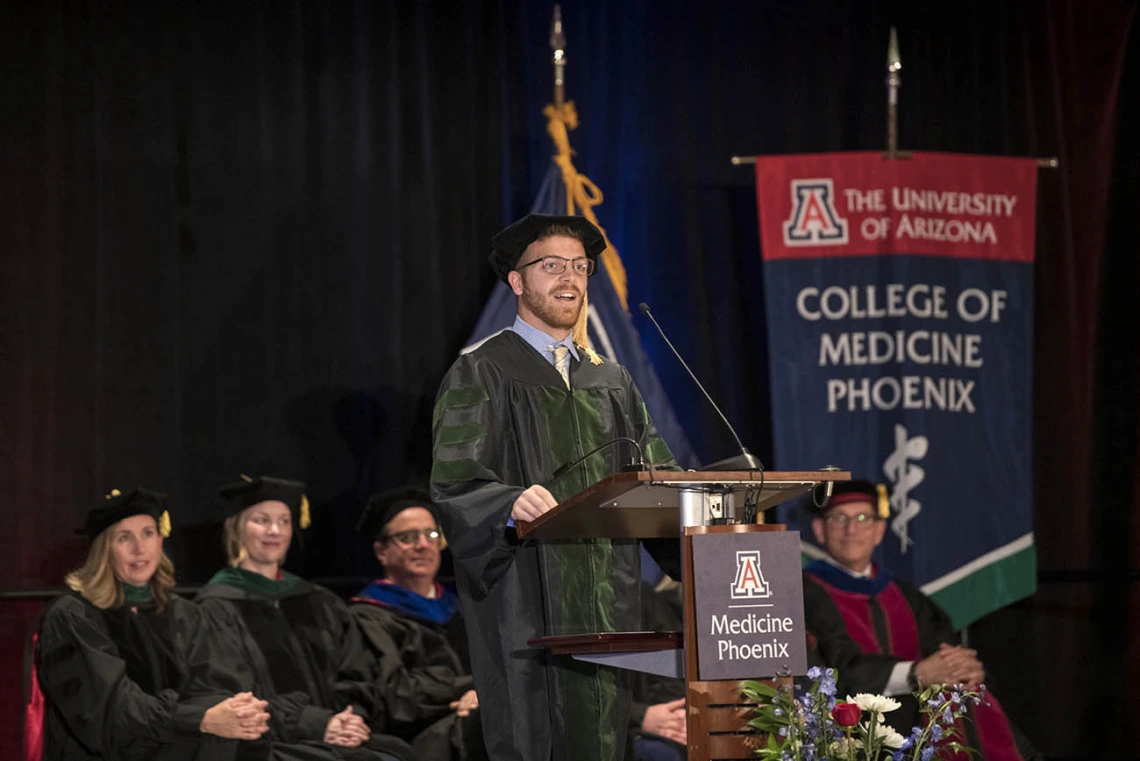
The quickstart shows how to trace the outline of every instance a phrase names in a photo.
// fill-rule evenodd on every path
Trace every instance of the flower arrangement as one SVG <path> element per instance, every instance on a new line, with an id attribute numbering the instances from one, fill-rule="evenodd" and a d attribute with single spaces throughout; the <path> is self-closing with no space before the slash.
<path id="1" fill-rule="evenodd" d="M 759 704 L 749 726 L 767 734 L 767 743 L 755 751 L 765 761 L 888 761 L 931 761 L 936 757 L 949 758 L 961 752 L 974 752 L 961 743 L 958 720 L 964 716 L 969 706 L 980 703 L 984 695 L 984 684 L 976 692 L 959 686 L 931 685 L 915 693 L 923 719 L 906 737 L 885 722 L 884 715 L 899 708 L 901 704 L 892 698 L 863 693 L 839 702 L 836 697 L 836 670 L 815 667 L 809 670 L 810 688 L 797 698 L 791 685 L 776 687 L 766 682 L 748 681 L 741 683 L 741 694 Z"/>

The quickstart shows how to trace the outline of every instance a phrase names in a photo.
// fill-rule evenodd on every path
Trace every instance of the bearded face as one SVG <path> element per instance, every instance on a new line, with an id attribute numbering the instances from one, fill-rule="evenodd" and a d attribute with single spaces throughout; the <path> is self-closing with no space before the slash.
<path id="1" fill-rule="evenodd" d="M 510 274 L 510 283 L 519 300 L 519 313 L 526 322 L 557 338 L 563 338 L 576 323 L 583 304 L 588 278 L 568 266 L 561 274 L 550 274 L 545 272 L 541 263 L 526 266 L 547 256 L 556 256 L 571 261 L 585 257 L 584 247 L 576 239 L 564 236 L 554 236 L 529 245 L 523 256 L 518 269 Z"/>

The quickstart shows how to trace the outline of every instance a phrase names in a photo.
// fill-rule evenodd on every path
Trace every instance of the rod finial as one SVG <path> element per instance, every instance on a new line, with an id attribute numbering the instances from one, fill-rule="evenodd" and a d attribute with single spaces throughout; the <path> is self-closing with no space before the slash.
<path id="1" fill-rule="evenodd" d="M 896 28 L 892 25 L 890 29 L 887 59 L 887 70 L 893 73 L 901 70 L 902 66 L 898 43 Z"/>
<path id="2" fill-rule="evenodd" d="M 554 53 L 556 62 L 562 58 L 564 54 L 566 42 L 565 36 L 563 30 L 560 4 L 554 4 L 552 27 L 549 42 L 551 48 Z"/>

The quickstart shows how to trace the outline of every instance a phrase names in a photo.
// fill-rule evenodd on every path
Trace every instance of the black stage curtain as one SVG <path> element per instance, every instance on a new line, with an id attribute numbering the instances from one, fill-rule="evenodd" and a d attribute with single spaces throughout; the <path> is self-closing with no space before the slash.
<path id="1" fill-rule="evenodd" d="M 0 204 L 4 291 L 0 335 L 0 482 L 7 487 L 9 522 L 0 539 L 0 587 L 10 590 L 57 584 L 84 549 L 70 534 L 90 502 L 112 487 L 142 484 L 174 494 L 172 553 L 184 582 L 204 581 L 221 562 L 214 488 L 245 471 L 306 479 L 316 521 L 291 567 L 310 576 L 354 576 L 375 570 L 352 526 L 368 492 L 428 475 L 431 408 L 437 383 L 474 324 L 494 279 L 482 262 L 490 233 L 526 210 L 552 152 L 540 112 L 550 95 L 548 2 L 85 3 L 56 1 L 5 5 Z M 1134 758 L 1127 719 L 1139 711 L 1140 647 L 1128 624 L 1139 620 L 1140 350 L 1135 312 L 1138 124 L 1134 1 L 846 2 L 663 4 L 637 0 L 584 0 L 563 7 L 569 46 L 568 89 L 584 125 L 571 135 L 582 169 L 607 192 L 599 214 L 630 270 L 630 301 L 649 301 L 754 451 L 771 453 L 764 308 L 751 171 L 728 165 L 731 154 L 881 149 L 885 133 L 883 77 L 888 26 L 898 25 L 904 63 L 899 124 L 904 148 L 1061 158 L 1061 170 L 1041 173 L 1037 262 L 1035 493 L 1042 587 L 1036 598 L 979 621 L 970 635 L 1002 686 L 1003 703 L 1042 747 L 1061 758 Z M 37 604 L 0 601 L 0 748 L 19 747 L 19 647 Z M 702 459 L 729 455 L 732 442 L 643 324 L 644 341 Z"/>

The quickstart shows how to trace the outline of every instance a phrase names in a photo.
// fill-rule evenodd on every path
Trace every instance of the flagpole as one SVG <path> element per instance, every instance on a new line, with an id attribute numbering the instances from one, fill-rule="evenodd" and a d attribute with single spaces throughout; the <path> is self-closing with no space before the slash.
<path id="1" fill-rule="evenodd" d="M 552 61 L 554 68 L 554 105 L 560 109 L 564 103 L 565 51 L 566 40 L 563 32 L 560 5 L 554 4 L 552 28 L 550 38 L 550 45 L 553 55 Z"/>
<path id="2" fill-rule="evenodd" d="M 906 159 L 911 157 L 910 151 L 898 151 L 898 91 L 901 85 L 901 58 L 899 51 L 896 28 L 892 25 L 890 29 L 887 60 L 887 76 L 886 80 L 887 92 L 887 144 L 884 159 Z M 755 164 L 760 157 L 756 155 L 735 155 L 730 158 L 730 163 L 734 166 Z M 1036 159 L 1037 167 L 1047 169 L 1059 169 L 1059 159 L 1055 157 L 1040 157 Z"/>
<path id="3" fill-rule="evenodd" d="M 901 84 L 901 58 L 899 52 L 896 30 L 894 26 L 890 27 L 887 61 L 887 147 L 886 158 L 893 159 L 898 156 L 898 132 L 897 128 L 898 106 L 898 91 Z"/>

